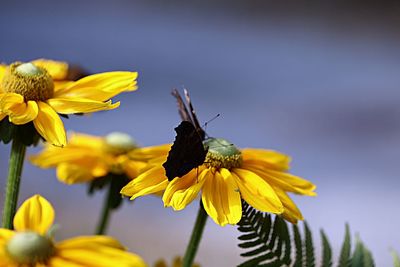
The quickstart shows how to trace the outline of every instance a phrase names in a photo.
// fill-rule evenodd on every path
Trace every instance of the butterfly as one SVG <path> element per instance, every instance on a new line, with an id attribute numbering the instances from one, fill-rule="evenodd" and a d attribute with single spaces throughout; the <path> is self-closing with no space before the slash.
<path id="1" fill-rule="evenodd" d="M 208 150 L 203 144 L 203 140 L 205 139 L 205 133 L 200 126 L 196 116 L 187 91 L 185 89 L 185 97 L 190 110 L 190 114 L 177 90 L 174 90 L 172 94 L 175 96 L 178 102 L 179 111 L 183 121 L 175 128 L 176 134 L 175 140 L 170 150 L 166 161 L 163 165 L 168 179 L 170 181 L 177 177 L 182 177 L 193 169 L 203 164 L 205 160 Z"/>
<path id="2" fill-rule="evenodd" d="M 168 155 L 167 160 L 163 165 L 164 168 L 169 181 L 171 181 L 176 177 L 181 177 L 189 172 L 193 169 L 201 165 L 205 161 L 207 150 L 203 145 L 203 141 L 201 137 L 192 123 L 188 121 L 183 121 L 175 128 L 176 134 L 175 140 Z"/>

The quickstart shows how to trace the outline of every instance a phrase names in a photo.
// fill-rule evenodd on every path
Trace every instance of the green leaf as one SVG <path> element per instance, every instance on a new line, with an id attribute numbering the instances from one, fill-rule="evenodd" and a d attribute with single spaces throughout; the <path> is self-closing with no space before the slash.
<path id="1" fill-rule="evenodd" d="M 242 218 L 238 225 L 238 230 L 243 233 L 239 238 L 240 243 L 237 245 L 247 251 L 240 255 L 249 259 L 238 266 L 240 267 L 259 267 L 263 266 L 268 267 L 289 266 L 291 263 L 291 243 L 290 234 L 286 222 L 278 216 L 276 216 L 274 221 L 269 214 L 264 213 L 257 211 L 244 201 L 243 202 Z"/>
<path id="2" fill-rule="evenodd" d="M 358 237 L 356 237 L 356 246 L 352 257 L 351 264 L 352 267 L 364 267 L 364 247 Z"/>
<path id="3" fill-rule="evenodd" d="M 293 267 L 302 267 L 303 265 L 303 248 L 301 236 L 297 225 L 293 225 L 292 229 L 293 229 L 294 238 L 294 242 L 296 250 L 295 257 L 295 261 Z"/>
<path id="4" fill-rule="evenodd" d="M 346 224 L 345 237 L 341 250 L 339 261 L 339 267 L 350 267 L 351 265 L 350 253 L 351 251 L 351 243 L 349 226 L 350 225 Z"/>
<path id="5" fill-rule="evenodd" d="M 314 267 L 315 265 L 314 249 L 313 244 L 312 235 L 307 223 L 305 221 L 304 223 L 305 241 L 304 240 L 305 252 L 305 257 L 304 266 L 307 267 Z"/>
<path id="6" fill-rule="evenodd" d="M 324 267 L 331 267 L 332 265 L 332 250 L 328 239 L 326 235 L 322 229 L 321 228 L 320 232 L 322 243 L 322 261 L 321 266 Z"/>

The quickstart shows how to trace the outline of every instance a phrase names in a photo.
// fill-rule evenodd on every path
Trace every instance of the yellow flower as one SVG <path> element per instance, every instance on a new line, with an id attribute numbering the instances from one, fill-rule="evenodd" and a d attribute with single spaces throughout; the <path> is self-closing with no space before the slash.
<path id="1" fill-rule="evenodd" d="M 173 260 L 171 267 L 182 267 L 182 261 L 181 257 L 175 257 Z M 154 265 L 154 267 L 167 267 L 169 266 L 165 261 L 161 259 L 162 260 L 158 260 Z M 191 266 L 193 267 L 199 267 L 201 266 L 195 263 Z"/>
<path id="2" fill-rule="evenodd" d="M 114 132 L 104 137 L 88 135 L 79 133 L 74 133 L 70 135 L 69 142 L 65 147 L 61 148 L 50 145 L 46 145 L 44 150 L 30 158 L 32 163 L 42 168 L 57 168 L 57 176 L 59 180 L 67 184 L 84 183 L 93 181 L 108 174 L 125 175 L 132 179 L 136 177 L 141 169 L 146 166 L 149 159 L 165 154 L 169 147 L 146 147 L 140 148 L 129 135 L 122 133 Z"/>
<path id="3" fill-rule="evenodd" d="M 136 82 L 137 72 L 125 72 L 121 71 L 96 74 L 88 76 L 77 81 L 67 81 L 68 67 L 67 63 L 47 60 L 36 60 L 28 63 L 16 62 L 8 66 L 0 64 L 0 121 L 8 116 L 9 121 L 17 126 L 33 122 L 36 131 L 47 141 L 56 146 L 66 146 L 66 135 L 63 123 L 58 114 L 90 113 L 98 111 L 115 109 L 119 106 L 119 102 L 113 104 L 110 99 L 120 93 L 137 89 Z"/>
<path id="4" fill-rule="evenodd" d="M 224 139 L 210 138 L 203 143 L 209 149 L 204 164 L 179 178 L 175 178 L 169 183 L 161 164 L 167 159 L 167 154 L 154 159 L 154 164 L 149 165 L 144 172 L 134 179 L 121 190 L 122 195 L 130 196 L 132 200 L 141 196 L 165 190 L 163 196 L 164 205 L 175 210 L 181 210 L 194 200 L 200 191 L 204 208 L 210 217 L 218 224 L 222 226 L 229 224 L 237 224 L 241 218 L 242 212 L 241 198 L 260 211 L 280 214 L 287 220 L 293 223 L 303 219 L 301 212 L 290 198 L 286 192 L 311 196 L 317 195 L 314 191 L 316 186 L 308 181 L 288 173 L 290 157 L 275 151 L 249 148 L 240 150 Z"/>
<path id="5" fill-rule="evenodd" d="M 39 195 L 36 195 L 25 201 L 17 212 L 14 219 L 14 231 L 2 228 L 0 230 L 0 267 L 62 267 L 66 266 L 105 267 L 111 266 L 132 267 L 145 267 L 146 265 L 142 259 L 137 255 L 127 252 L 123 246 L 116 240 L 110 237 L 104 236 L 83 236 L 70 239 L 56 243 L 51 236 L 51 229 L 55 215 L 52 205 L 44 198 Z"/>

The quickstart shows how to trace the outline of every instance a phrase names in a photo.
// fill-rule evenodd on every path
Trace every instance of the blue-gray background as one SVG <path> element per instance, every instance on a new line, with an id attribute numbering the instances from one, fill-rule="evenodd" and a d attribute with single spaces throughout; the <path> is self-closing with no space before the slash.
<path id="1" fill-rule="evenodd" d="M 390 247 L 400 251 L 399 213 L 400 157 L 400 64 L 399 7 L 391 2 L 382 1 L 379 5 L 344 1 L 319 3 L 286 1 L 273 4 L 263 1 L 127 1 L 0 1 L 0 61 L 30 60 L 43 57 L 78 63 L 92 73 L 115 70 L 135 70 L 140 72 L 139 91 L 119 96 L 121 107 L 113 111 L 65 120 L 66 129 L 100 135 L 116 130 L 131 133 L 143 146 L 171 142 L 174 137 L 173 127 L 179 123 L 175 102 L 170 93 L 172 87 L 189 88 L 200 118 L 204 122 L 220 112 L 221 117 L 211 123 L 207 129 L 210 135 L 225 137 L 240 146 L 271 148 L 285 152 L 293 157 L 292 172 L 309 179 L 318 185 L 318 198 L 294 197 L 316 234 L 316 244 L 320 242 L 316 231 L 324 226 L 338 255 L 346 221 L 350 223 L 353 234 L 358 233 L 371 249 L 379 266 L 391 266 Z M 145 197 L 132 204 L 125 203 L 113 218 L 110 232 L 151 263 L 158 258 L 182 254 L 190 233 L 197 209 L 196 203 L 179 213 L 163 208 L 161 200 L 155 197 Z M 61 226 L 58 237 L 63 238 L 92 232 L 102 201 L 100 194 L 88 200 L 85 185 L 66 186 L 56 180 L 54 170 L 41 170 L 26 163 L 23 175 L 21 201 L 36 193 L 42 194 L 53 203 L 57 211 L 57 221 Z M 240 262 L 236 228 L 232 226 L 221 228 L 209 220 L 197 259 L 204 266 L 234 266 Z M 0 186 L 3 187 L 6 175 L 9 147 L 2 144 L 0 148 Z M 29 149 L 28 155 L 38 150 Z"/>

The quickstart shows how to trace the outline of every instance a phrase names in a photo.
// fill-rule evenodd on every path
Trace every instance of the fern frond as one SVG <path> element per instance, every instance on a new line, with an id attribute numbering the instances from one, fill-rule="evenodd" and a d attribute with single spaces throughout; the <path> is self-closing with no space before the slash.
<path id="1" fill-rule="evenodd" d="M 239 247 L 247 250 L 246 252 L 241 254 L 241 256 L 250 258 L 246 261 L 238 266 L 240 267 L 268 267 L 289 266 L 291 262 L 291 243 L 289 231 L 286 222 L 277 216 L 273 222 L 269 214 L 265 214 L 256 210 L 243 201 L 242 219 L 239 223 L 239 230 L 243 233 L 239 238 L 240 242 Z"/>
<path id="2" fill-rule="evenodd" d="M 315 262 L 314 249 L 312 237 L 312 234 L 306 222 L 304 222 L 304 227 L 305 239 L 304 243 L 305 251 L 305 257 L 304 266 L 307 267 L 315 267 Z"/>
<path id="3" fill-rule="evenodd" d="M 392 250 L 391 252 L 393 259 L 393 266 L 396 267 L 400 267 L 400 259 L 399 255 L 395 252 L 397 251 Z"/>
<path id="4" fill-rule="evenodd" d="M 326 235 L 322 229 L 321 228 L 320 232 L 322 243 L 322 261 L 321 266 L 324 267 L 331 267 L 332 265 L 332 250 L 328 239 Z"/>
<path id="5" fill-rule="evenodd" d="M 338 267 L 350 267 L 351 265 L 351 260 L 350 256 L 351 250 L 351 243 L 349 226 L 350 225 L 346 224 L 345 233 L 345 237 L 341 250 Z"/>
<path id="6" fill-rule="evenodd" d="M 293 265 L 293 267 L 302 267 L 303 265 L 303 250 L 302 239 L 297 225 L 293 225 L 292 229 L 293 229 L 294 240 L 293 241 L 295 245 L 296 252 L 295 253 L 295 261 Z"/>

